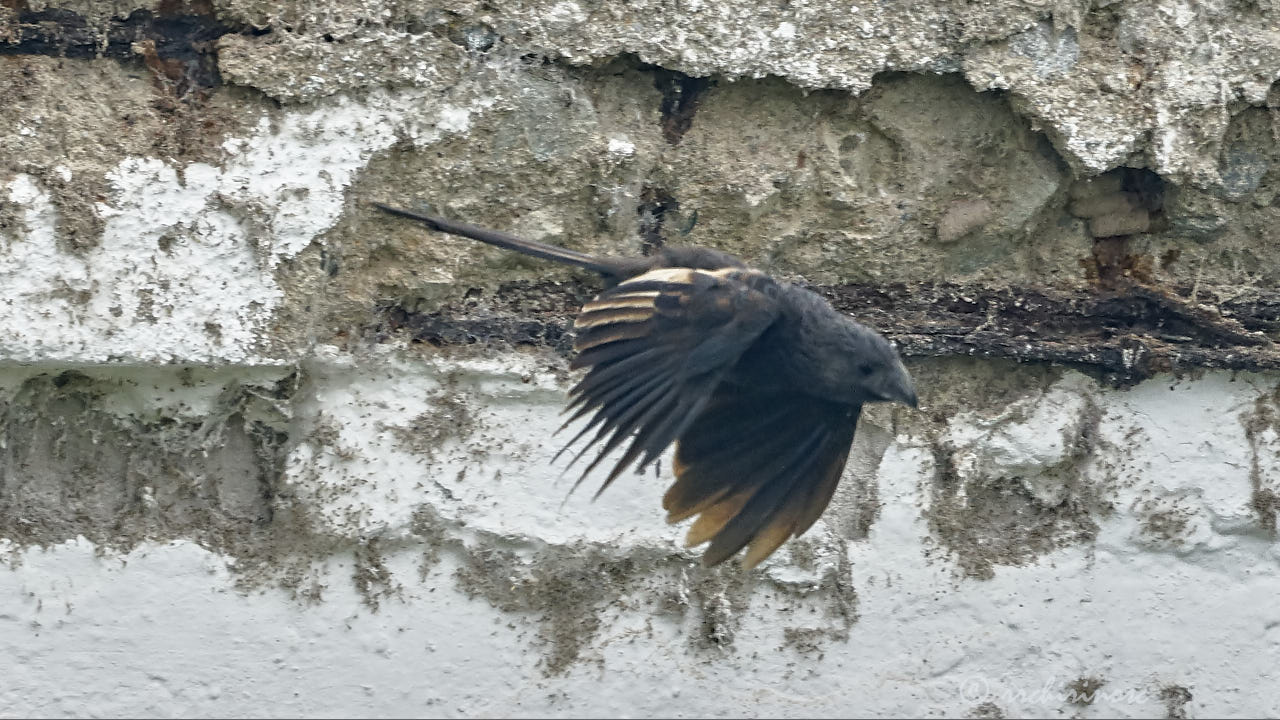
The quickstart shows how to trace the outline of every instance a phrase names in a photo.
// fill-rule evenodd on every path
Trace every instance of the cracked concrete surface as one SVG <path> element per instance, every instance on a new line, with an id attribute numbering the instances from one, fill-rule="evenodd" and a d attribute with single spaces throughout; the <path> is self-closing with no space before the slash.
<path id="1" fill-rule="evenodd" d="M 1260 716 L 1280 713 L 1271 677 L 1279 647 L 1280 342 L 1280 8 L 1272 2 L 1082 1 L 780 3 L 548 0 L 503 3 L 9 0 L 0 10 L 0 585 L 5 707 L 24 714 L 259 714 L 266 705 L 299 715 L 899 715 Z M 626 477 L 594 504 L 551 462 L 568 373 L 569 318 L 598 285 L 586 275 L 428 233 L 369 211 L 366 200 L 422 203 L 451 216 L 590 251 L 637 254 L 665 243 L 709 244 L 819 291 L 899 342 L 922 391 L 920 412 L 879 407 L 864 414 L 843 483 L 823 520 L 755 572 L 700 568 L 658 512 L 667 477 Z"/>
<path id="2" fill-rule="evenodd" d="M 577 65 L 590 65 L 629 52 L 650 63 L 692 75 L 734 78 L 779 77 L 800 88 L 841 89 L 858 95 L 871 87 L 875 76 L 883 72 L 960 73 L 976 88 L 1010 90 L 1020 111 L 1042 125 L 1077 173 L 1096 174 L 1140 157 L 1161 174 L 1195 183 L 1220 183 L 1216 160 L 1228 120 L 1243 106 L 1267 106 L 1269 89 L 1280 75 L 1280 35 L 1270 3 L 1194 2 L 1163 0 L 1107 2 L 1051 1 L 888 3 L 802 2 L 775 6 L 699 1 L 676 4 L 655 0 L 624 5 L 552 0 L 505 3 L 498 9 L 482 3 L 452 4 L 447 11 L 428 3 L 377 4 L 334 0 L 307 4 L 231 2 L 224 16 L 259 26 L 286 27 L 284 35 L 225 41 L 236 60 L 229 79 L 261 88 L 285 100 L 304 100 L 388 80 L 414 81 L 377 69 L 315 82 L 295 82 L 270 71 L 301 53 L 322 64 L 331 57 L 353 66 L 393 67 L 386 57 L 416 59 L 431 29 L 449 28 L 465 47 L 490 42 L 495 34 L 531 50 Z M 334 48 L 344 40 L 358 50 Z"/>

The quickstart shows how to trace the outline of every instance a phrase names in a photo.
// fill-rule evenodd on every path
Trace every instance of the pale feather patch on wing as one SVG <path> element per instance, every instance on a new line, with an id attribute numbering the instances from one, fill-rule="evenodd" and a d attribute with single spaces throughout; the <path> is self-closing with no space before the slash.
<path id="1" fill-rule="evenodd" d="M 747 551 L 742 561 L 742 568 L 751 569 L 767 558 L 795 533 L 795 515 L 801 511 L 802 503 L 792 499 L 788 499 L 786 507 L 779 512 L 779 516 L 773 519 L 750 540 L 747 546 Z"/>
<path id="2" fill-rule="evenodd" d="M 700 271 L 720 279 L 736 279 L 743 278 L 749 275 L 763 275 L 760 271 L 745 268 L 729 267 L 718 269 L 716 270 Z"/>
<path id="3" fill-rule="evenodd" d="M 600 309 L 631 307 L 652 307 L 654 300 L 662 293 L 657 290 L 638 290 L 633 292 L 603 294 L 594 299 L 583 307 L 584 312 Z"/>
<path id="4" fill-rule="evenodd" d="M 667 524 L 676 524 L 696 515 L 703 513 L 709 508 L 720 502 L 730 490 L 726 487 L 717 490 L 712 494 L 693 505 L 683 506 L 677 509 L 669 510 L 666 519 Z"/>
<path id="5" fill-rule="evenodd" d="M 651 302 L 648 306 L 630 305 L 603 305 L 584 312 L 578 316 L 574 323 L 575 330 L 581 330 L 614 323 L 637 323 L 646 321 L 653 316 L 653 306 Z"/>
<path id="6" fill-rule="evenodd" d="M 693 283 L 696 274 L 710 274 L 715 275 L 716 271 L 709 272 L 690 268 L 674 267 L 672 268 L 658 268 L 632 278 L 618 285 L 619 290 L 636 285 L 645 285 L 651 283 L 664 283 L 685 285 Z"/>
<path id="7" fill-rule="evenodd" d="M 679 290 L 693 285 L 700 274 L 705 276 L 710 274 L 688 268 L 660 268 L 635 277 L 600 295 L 584 306 L 573 325 L 580 333 L 575 343 L 575 349 L 582 351 L 617 341 L 642 337 L 647 331 L 645 324 L 653 317 L 658 301 L 665 295 L 678 294 Z M 612 326 L 631 326 L 624 329 Z"/>
<path id="8" fill-rule="evenodd" d="M 685 543 L 686 547 L 693 547 L 711 540 L 723 530 L 726 524 L 733 520 L 751 498 L 756 489 L 752 487 L 746 490 L 735 493 L 721 499 L 702 512 L 686 534 Z"/>

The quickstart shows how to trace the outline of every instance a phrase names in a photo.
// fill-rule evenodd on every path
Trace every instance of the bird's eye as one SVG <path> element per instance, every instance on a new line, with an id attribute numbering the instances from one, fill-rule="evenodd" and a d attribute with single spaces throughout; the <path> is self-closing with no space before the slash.
<path id="1" fill-rule="evenodd" d="M 857 369 L 859 374 L 864 377 L 871 375 L 873 372 L 873 368 L 869 365 L 863 364 L 859 365 Z"/>

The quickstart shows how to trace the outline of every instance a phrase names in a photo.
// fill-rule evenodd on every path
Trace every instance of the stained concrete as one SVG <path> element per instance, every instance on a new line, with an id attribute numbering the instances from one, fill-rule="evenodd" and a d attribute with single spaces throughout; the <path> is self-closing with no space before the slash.
<path id="1" fill-rule="evenodd" d="M 1280 51 L 1272 3 L 1109 2 L 889 3 L 493 3 L 45 2 L 0 2 L 0 352 L 0 541 L 7 707 L 24 714 L 290 714 L 591 715 L 1275 715 L 1276 631 L 1280 333 L 1276 127 Z M 667 243 L 708 244 L 817 291 L 899 342 L 921 390 L 921 410 L 879 407 L 864 414 L 843 482 L 823 520 L 756 571 L 702 568 L 658 510 L 670 473 L 625 478 L 593 504 L 555 462 L 574 310 L 599 287 L 590 276 L 430 233 L 372 211 L 368 200 L 410 204 L 581 250 L 634 255 Z"/>

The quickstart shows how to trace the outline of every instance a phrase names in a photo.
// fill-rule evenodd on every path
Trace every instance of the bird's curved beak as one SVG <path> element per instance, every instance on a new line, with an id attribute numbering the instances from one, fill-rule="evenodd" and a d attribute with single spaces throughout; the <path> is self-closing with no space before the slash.
<path id="1" fill-rule="evenodd" d="M 913 381 L 905 367 L 899 363 L 890 400 L 898 401 L 912 408 L 918 408 L 918 400 Z"/>
<path id="2" fill-rule="evenodd" d="M 918 399 L 913 387 L 909 385 L 902 388 L 896 396 L 892 399 L 902 403 L 914 409 L 918 407 Z"/>
<path id="3" fill-rule="evenodd" d="M 903 402 L 913 409 L 918 408 L 918 399 L 913 387 L 907 390 L 907 395 Z"/>

